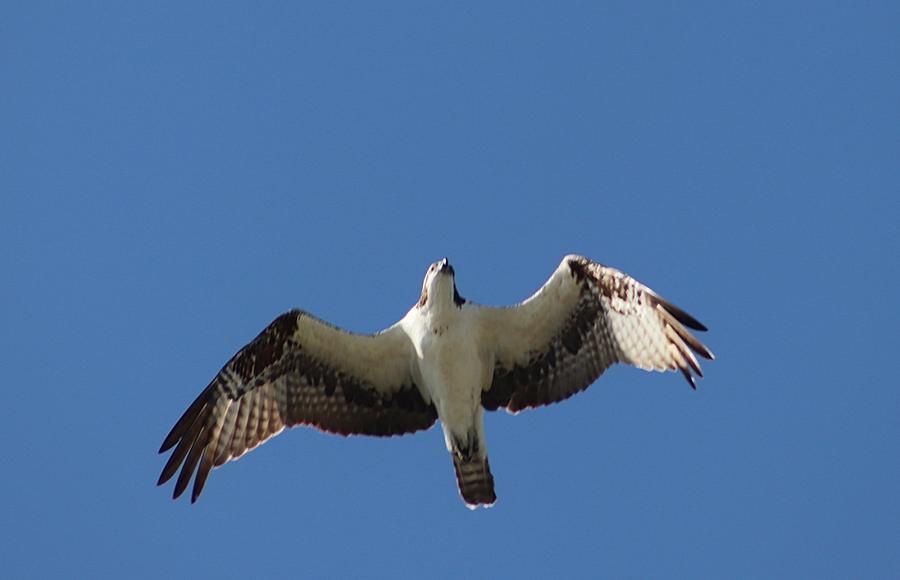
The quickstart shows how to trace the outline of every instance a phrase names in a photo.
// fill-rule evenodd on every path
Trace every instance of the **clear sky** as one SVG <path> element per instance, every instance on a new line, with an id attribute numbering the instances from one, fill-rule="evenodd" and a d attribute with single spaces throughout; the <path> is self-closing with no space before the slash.
<path id="1" fill-rule="evenodd" d="M 5 2 L 0 10 L 0 362 L 3 396 L 0 555 L 4 577 L 487 577 L 881 578 L 900 577 L 900 385 L 897 380 L 900 178 L 900 8 L 898 2 L 568 2 L 449 3 L 415 2 L 144 2 Z M 632 273 L 711 328 L 702 338 L 717 355 L 694 393 L 681 377 L 614 367 L 586 392 L 559 405 L 517 415 L 493 413 L 485 421 L 499 500 L 493 509 L 471 512 L 462 505 L 439 429 L 391 440 L 330 437 L 306 428 L 292 430 L 212 474 L 200 502 L 171 501 L 171 486 L 154 486 L 165 459 L 156 451 L 171 425 L 226 360 L 279 313 L 297 306 L 348 329 L 372 333 L 396 321 L 416 301 L 427 264 L 446 255 L 455 264 L 460 292 L 478 303 L 509 304 L 529 296 L 572 251 Z"/>

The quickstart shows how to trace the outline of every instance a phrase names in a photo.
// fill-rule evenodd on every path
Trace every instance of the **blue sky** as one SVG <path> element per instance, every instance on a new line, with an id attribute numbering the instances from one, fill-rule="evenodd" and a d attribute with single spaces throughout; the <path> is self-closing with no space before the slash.
<path id="1" fill-rule="evenodd" d="M 298 3 L 5 3 L 0 10 L 0 269 L 0 368 L 3 376 L 0 559 L 11 577 L 414 577 L 895 577 L 900 575 L 900 395 L 896 375 L 900 167 L 900 10 L 895 2 L 736 3 L 528 2 L 459 5 L 421 1 Z M 388 440 L 334 437 L 296 428 L 213 474 L 199 503 L 175 502 L 155 482 L 165 460 L 155 452 L 171 425 L 226 360 L 279 313 L 298 306 L 348 329 L 371 333 L 396 321 L 415 302 L 427 264 L 449 255 L 463 296 L 485 304 L 509 304 L 529 296 L 571 251 L 628 271 L 708 325 L 705 341 L 717 355 L 695 393 L 679 377 L 615 367 L 586 392 L 562 404 L 518 415 L 492 414 L 485 421 L 499 500 L 494 509 L 469 512 L 460 501 L 439 430 Z"/>

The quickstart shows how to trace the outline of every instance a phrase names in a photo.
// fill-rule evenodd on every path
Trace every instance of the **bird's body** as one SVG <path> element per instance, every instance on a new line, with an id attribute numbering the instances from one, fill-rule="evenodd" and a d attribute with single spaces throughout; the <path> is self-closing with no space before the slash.
<path id="1" fill-rule="evenodd" d="M 481 321 L 478 308 L 457 298 L 452 274 L 444 277 L 438 269 L 436 275 L 426 279 L 422 300 L 399 323 L 409 337 L 416 351 L 416 368 L 424 397 L 434 405 L 443 428 L 447 449 L 452 455 L 463 496 L 469 505 L 491 505 L 495 499 L 491 477 L 490 488 L 482 493 L 480 487 L 490 478 L 485 441 L 481 393 L 489 385 L 493 369 L 493 356 L 491 350 L 480 338 Z M 467 469 L 474 471 L 465 476 L 461 470 Z"/>
<path id="2" fill-rule="evenodd" d="M 590 385 L 611 363 L 622 362 L 650 370 L 680 370 L 692 386 L 700 368 L 691 350 L 709 359 L 712 355 L 684 326 L 705 331 L 700 323 L 628 276 L 579 256 L 567 256 L 544 286 L 524 303 L 508 308 L 485 307 L 463 300 L 456 289 L 454 270 L 445 259 L 430 266 L 425 278 L 420 299 L 400 321 L 375 336 L 344 332 L 301 311 L 291 311 L 278 318 L 230 360 L 171 430 L 160 451 L 176 447 L 158 481 L 164 484 L 184 463 L 175 488 L 175 498 L 182 493 L 197 468 L 192 500 L 196 500 L 211 469 L 243 454 L 290 425 L 307 424 L 338 434 L 397 435 L 427 428 L 440 419 L 464 501 L 471 507 L 494 504 L 496 497 L 488 460 L 483 411 L 505 408 L 513 412 L 562 400 Z"/>
<path id="3" fill-rule="evenodd" d="M 480 394 L 491 373 L 486 352 L 480 352 L 477 343 L 471 340 L 474 318 L 471 311 L 464 306 L 457 311 L 448 311 L 421 324 L 416 320 L 421 317 L 418 311 L 413 311 L 403 325 L 408 331 L 416 351 L 417 370 L 422 379 L 423 395 L 435 405 L 439 417 L 446 430 L 460 436 L 475 428 L 476 410 L 480 408 Z"/>

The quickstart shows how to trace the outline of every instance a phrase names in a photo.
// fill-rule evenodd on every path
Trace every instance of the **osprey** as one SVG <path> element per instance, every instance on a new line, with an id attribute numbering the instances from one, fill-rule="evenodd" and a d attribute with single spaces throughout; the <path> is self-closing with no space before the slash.
<path id="1" fill-rule="evenodd" d="M 490 506 L 497 500 L 488 459 L 483 414 L 503 407 L 512 413 L 561 401 L 588 387 L 614 362 L 656 371 L 679 370 L 693 389 L 702 372 L 694 353 L 712 361 L 714 355 L 686 329 L 707 330 L 701 323 L 626 274 L 577 255 L 566 256 L 551 277 L 534 295 L 518 305 L 500 308 L 477 305 L 463 299 L 456 288 L 454 270 L 446 258 L 428 267 L 419 300 L 398 323 L 372 336 L 346 332 L 298 309 L 282 314 L 231 359 L 178 420 L 160 447 L 160 454 L 174 448 L 157 482 L 161 486 L 181 468 L 172 497 L 180 497 L 196 469 L 191 501 L 197 500 L 212 469 L 239 457 L 291 426 L 303 424 L 341 435 L 395 436 L 427 429 L 440 419 L 462 498 L 468 507 Z"/>

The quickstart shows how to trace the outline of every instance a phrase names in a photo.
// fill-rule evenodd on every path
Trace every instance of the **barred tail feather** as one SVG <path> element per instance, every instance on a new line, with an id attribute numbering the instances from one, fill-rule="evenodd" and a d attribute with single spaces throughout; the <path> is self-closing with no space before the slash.
<path id="1" fill-rule="evenodd" d="M 474 509 L 481 504 L 488 508 L 495 503 L 496 499 L 494 488 L 494 481 L 487 457 L 482 460 L 476 457 L 466 460 L 454 454 L 453 461 L 460 493 L 468 508 Z"/>

